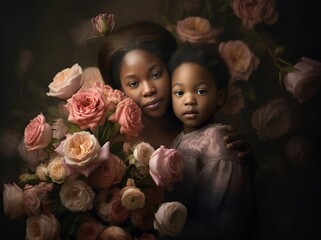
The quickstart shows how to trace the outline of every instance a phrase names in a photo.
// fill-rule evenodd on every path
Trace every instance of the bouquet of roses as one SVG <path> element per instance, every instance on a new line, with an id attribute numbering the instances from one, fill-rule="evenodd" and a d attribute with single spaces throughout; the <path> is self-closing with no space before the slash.
<path id="1" fill-rule="evenodd" d="M 143 126 L 141 120 L 141 110 L 132 99 L 125 96 L 123 92 L 113 89 L 102 81 L 98 70 L 94 75 L 83 69 L 76 63 L 71 68 L 67 68 L 57 74 L 49 85 L 48 95 L 59 101 L 56 107 L 49 107 L 48 115 L 41 113 L 30 121 L 24 131 L 24 138 L 18 149 L 27 164 L 26 170 L 20 175 L 18 184 L 4 183 L 3 201 L 5 214 L 12 220 L 26 214 L 26 239 L 154 239 L 156 234 L 175 236 L 181 231 L 186 219 L 186 208 L 179 202 L 164 202 L 164 190 L 171 190 L 174 183 L 182 179 L 183 159 L 175 149 L 167 149 L 162 146 L 156 150 L 146 142 L 129 143 L 138 136 Z"/>

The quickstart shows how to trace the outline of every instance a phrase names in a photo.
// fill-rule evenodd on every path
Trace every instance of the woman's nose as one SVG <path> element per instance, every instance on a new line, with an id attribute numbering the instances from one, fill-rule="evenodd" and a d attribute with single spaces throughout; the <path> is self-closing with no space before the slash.
<path id="1" fill-rule="evenodd" d="M 143 83 L 143 96 L 150 96 L 156 93 L 156 89 L 154 85 L 155 84 L 153 84 L 150 82 L 147 82 Z"/>

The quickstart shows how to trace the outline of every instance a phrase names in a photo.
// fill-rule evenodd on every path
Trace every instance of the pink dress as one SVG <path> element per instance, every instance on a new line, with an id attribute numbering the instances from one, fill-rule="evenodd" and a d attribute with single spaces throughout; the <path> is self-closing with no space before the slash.
<path id="1" fill-rule="evenodd" d="M 173 142 L 172 147 L 178 149 L 182 154 L 185 160 L 185 173 L 184 180 L 176 185 L 173 191 L 169 193 L 168 200 L 177 200 L 183 202 L 186 206 L 188 210 L 188 219 L 182 235 L 176 239 L 249 239 L 252 233 L 255 220 L 255 204 L 253 190 L 245 167 L 243 166 L 242 161 L 237 158 L 235 153 L 226 148 L 225 143 L 223 139 L 225 126 L 220 124 L 210 124 L 196 131 L 186 134 L 182 133 L 177 136 Z"/>

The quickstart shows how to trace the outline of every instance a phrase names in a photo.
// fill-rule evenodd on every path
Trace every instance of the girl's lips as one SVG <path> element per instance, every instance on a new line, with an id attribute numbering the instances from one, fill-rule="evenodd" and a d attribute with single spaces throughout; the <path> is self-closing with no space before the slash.
<path id="1" fill-rule="evenodd" d="M 149 102 L 146 104 L 144 106 L 145 109 L 152 110 L 156 109 L 162 104 L 162 100 L 160 99 L 158 100 L 156 100 Z"/>

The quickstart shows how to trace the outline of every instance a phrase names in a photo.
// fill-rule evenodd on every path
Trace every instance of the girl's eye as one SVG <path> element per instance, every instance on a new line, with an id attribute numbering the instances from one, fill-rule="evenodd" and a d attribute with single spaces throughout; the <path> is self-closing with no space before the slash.
<path id="1" fill-rule="evenodd" d="M 198 94 L 202 95 L 206 93 L 206 90 L 202 89 L 198 89 L 197 91 L 197 95 Z"/>
<path id="2" fill-rule="evenodd" d="M 132 81 L 128 83 L 128 86 L 131 88 L 136 88 L 138 85 L 138 83 L 134 81 Z"/>
<path id="3" fill-rule="evenodd" d="M 154 71 L 151 75 L 151 78 L 154 79 L 159 79 L 161 75 L 161 73 L 157 71 L 155 73 Z"/>
<path id="4" fill-rule="evenodd" d="M 181 96 L 185 93 L 181 90 L 177 90 L 173 93 L 177 96 Z"/>

